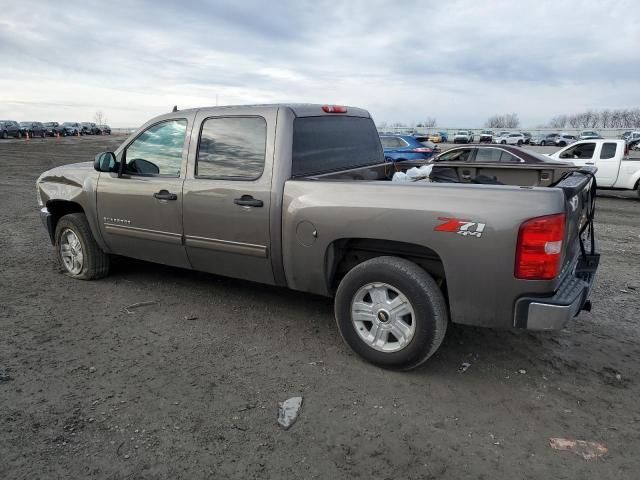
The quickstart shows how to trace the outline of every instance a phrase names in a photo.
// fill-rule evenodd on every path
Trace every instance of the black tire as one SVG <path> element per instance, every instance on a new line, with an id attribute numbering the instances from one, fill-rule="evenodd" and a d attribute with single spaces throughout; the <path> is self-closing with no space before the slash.
<path id="1" fill-rule="evenodd" d="M 90 229 L 86 216 L 82 213 L 74 213 L 63 216 L 57 223 L 55 233 L 55 242 L 56 254 L 60 265 L 64 273 L 73 278 L 84 280 L 91 280 L 100 278 L 105 276 L 109 273 L 110 259 L 106 252 L 105 254 L 96 242 Z M 81 271 L 77 273 L 73 273 L 66 267 L 61 254 L 61 241 L 62 233 L 70 229 L 78 238 L 80 242 L 84 259 Z"/>
<path id="2" fill-rule="evenodd" d="M 8 134 L 7 131 L 3 131 L 2 133 L 2 137 L 3 139 L 7 139 L 8 138 Z"/>
<path id="3" fill-rule="evenodd" d="M 566 142 L 562 141 L 563 142 L 559 142 L 559 146 L 561 147 L 565 147 L 567 144 Z"/>
<path id="4" fill-rule="evenodd" d="M 540 143 L 541 146 L 546 146 L 546 143 L 543 139 Z"/>
<path id="5" fill-rule="evenodd" d="M 380 367 L 405 370 L 417 368 L 436 352 L 444 338 L 448 321 L 448 314 L 444 296 L 433 278 L 424 270 L 414 263 L 402 258 L 387 256 L 382 256 L 363 262 L 349 271 L 341 281 L 336 294 L 334 307 L 337 324 L 343 339 L 355 352 L 368 361 Z M 395 352 L 384 352 L 373 348 L 360 337 L 352 320 L 351 305 L 355 295 L 365 285 L 378 282 L 387 284 L 402 293 L 408 299 L 414 313 L 410 322 L 415 322 L 415 330 L 411 339 L 406 346 Z"/>
<path id="6" fill-rule="evenodd" d="M 45 139 L 44 138 L 46 137 L 46 133 L 47 132 L 43 131 L 41 133 L 41 138 Z"/>
<path id="7" fill-rule="evenodd" d="M 523 141 L 522 140 L 518 140 L 517 144 L 518 146 L 522 146 L 523 145 Z"/>
<path id="8" fill-rule="evenodd" d="M 22 134 L 19 130 L 17 133 L 17 137 L 15 138 L 20 139 L 22 138 Z"/>
<path id="9" fill-rule="evenodd" d="M 506 145 L 507 141 L 506 143 L 506 140 L 502 140 L 500 143 L 504 145 Z"/>

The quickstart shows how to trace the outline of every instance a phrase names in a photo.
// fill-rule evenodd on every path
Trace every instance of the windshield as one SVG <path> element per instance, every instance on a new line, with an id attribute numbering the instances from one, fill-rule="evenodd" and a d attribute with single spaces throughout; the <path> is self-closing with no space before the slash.
<path id="1" fill-rule="evenodd" d="M 20 126 L 24 126 L 24 127 L 32 125 L 31 124 L 31 122 L 20 122 Z"/>
<path id="2" fill-rule="evenodd" d="M 293 177 L 325 173 L 333 171 L 350 169 L 362 166 L 379 164 L 384 162 L 384 156 L 377 130 L 371 118 L 352 117 L 321 116 L 319 117 L 304 117 L 295 119 L 293 129 L 292 173 Z"/>
<path id="3" fill-rule="evenodd" d="M 457 135 L 466 135 L 469 133 L 465 131 L 459 131 L 458 130 Z"/>

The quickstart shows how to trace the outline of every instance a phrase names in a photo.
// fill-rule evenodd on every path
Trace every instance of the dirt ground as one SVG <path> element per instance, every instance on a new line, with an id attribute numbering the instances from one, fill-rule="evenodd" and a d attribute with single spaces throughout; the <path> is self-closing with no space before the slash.
<path id="1" fill-rule="evenodd" d="M 633 194 L 604 194 L 599 197 L 596 228 L 603 258 L 593 294 L 593 312 L 581 314 L 566 330 L 548 335 L 452 326 L 441 349 L 422 369 L 408 373 L 387 372 L 363 362 L 343 344 L 334 324 L 330 299 L 122 258 L 109 277 L 93 282 L 74 281 L 60 273 L 38 214 L 34 183 L 39 173 L 53 166 L 92 159 L 96 152 L 114 148 L 123 138 L 113 136 L 0 142 L 0 470 L 0 479 L 312 478 L 415 479 L 637 479 L 640 468 L 640 343 L 640 202 Z M 550 436 L 602 442 L 609 449 L 605 457 L 588 461 L 577 455 L 549 448 Z M 298 394 L 305 398 L 299 419 L 288 432 L 276 425 L 277 403 Z M 147 301 L 155 303 L 127 312 L 125 306 Z"/>

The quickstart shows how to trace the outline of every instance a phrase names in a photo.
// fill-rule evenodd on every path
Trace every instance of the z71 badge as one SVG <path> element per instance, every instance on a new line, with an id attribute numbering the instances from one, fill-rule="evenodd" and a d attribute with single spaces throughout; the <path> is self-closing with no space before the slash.
<path id="1" fill-rule="evenodd" d="M 465 236 L 473 236 L 479 238 L 481 237 L 485 227 L 485 224 L 462 219 L 454 218 L 438 217 L 439 220 L 446 221 L 434 228 L 435 231 L 450 232 Z"/>

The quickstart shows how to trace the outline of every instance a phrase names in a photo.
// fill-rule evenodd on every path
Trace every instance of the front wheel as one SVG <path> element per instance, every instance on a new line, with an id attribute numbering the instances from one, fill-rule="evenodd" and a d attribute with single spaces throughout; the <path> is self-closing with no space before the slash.
<path id="1" fill-rule="evenodd" d="M 108 273 L 110 264 L 108 255 L 104 253 L 93 237 L 86 216 L 82 213 L 74 213 L 63 216 L 57 223 L 55 234 L 55 246 L 59 262 L 65 274 L 71 277 L 84 280 L 90 280 L 105 277 Z"/>
<path id="2" fill-rule="evenodd" d="M 8 138 L 8 134 L 7 131 L 3 131 L 2 133 L 2 137 L 3 139 L 7 139 Z"/>
<path id="3" fill-rule="evenodd" d="M 517 144 L 518 146 L 522 146 L 523 145 L 523 141 L 522 140 L 518 140 Z"/>
<path id="4" fill-rule="evenodd" d="M 544 140 L 540 142 L 541 147 L 542 146 L 546 146 L 546 142 Z"/>
<path id="5" fill-rule="evenodd" d="M 335 299 L 335 316 L 340 333 L 347 344 L 357 353 L 368 361 L 381 367 L 407 370 L 418 367 L 434 354 L 443 341 L 447 326 L 448 314 L 444 296 L 433 278 L 424 270 L 414 263 L 402 258 L 383 256 L 366 261 L 356 266 L 345 275 L 338 288 Z"/>
<path id="6" fill-rule="evenodd" d="M 506 145 L 507 141 L 506 143 L 506 140 L 502 140 L 500 143 L 504 145 Z"/>

